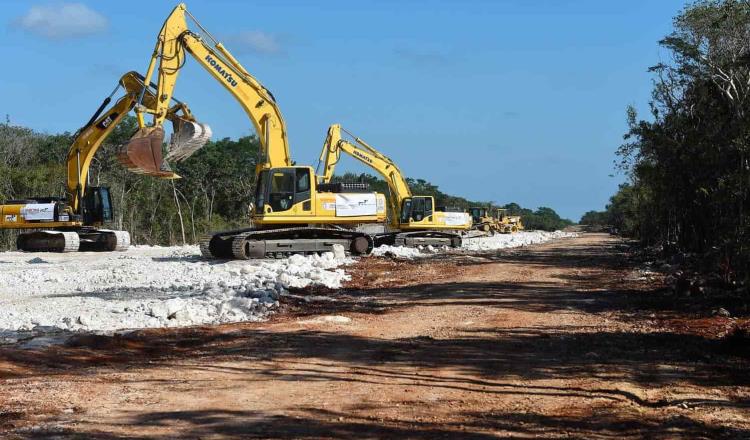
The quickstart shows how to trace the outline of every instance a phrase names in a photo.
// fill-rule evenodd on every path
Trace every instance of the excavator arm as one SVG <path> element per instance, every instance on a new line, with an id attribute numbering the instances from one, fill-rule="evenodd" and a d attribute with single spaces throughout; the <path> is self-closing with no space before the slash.
<path id="1" fill-rule="evenodd" d="M 109 189 L 103 186 L 95 187 L 87 185 L 91 162 L 104 141 L 128 113 L 140 102 L 144 108 L 154 108 L 156 104 L 156 86 L 145 81 L 141 75 L 135 72 L 129 72 L 122 76 L 116 88 L 101 104 L 86 124 L 76 132 L 66 159 L 67 177 L 66 186 L 67 200 L 63 201 L 56 197 L 36 197 L 32 199 L 10 200 L 0 206 L 0 229 L 30 230 L 17 234 L 17 249 L 24 251 L 52 251 L 56 252 L 93 251 L 124 251 L 130 246 L 129 232 L 98 228 L 114 219 Z M 186 105 L 173 99 L 175 104 L 165 109 L 165 117 L 178 127 L 194 124 L 194 119 Z M 124 88 L 124 95 L 111 105 L 114 96 L 120 88 Z M 175 178 L 180 177 L 171 173 L 163 173 L 158 177 Z"/>
<path id="2" fill-rule="evenodd" d="M 68 152 L 66 161 L 67 167 L 67 190 L 69 203 L 74 212 L 79 212 L 80 202 L 85 193 L 91 161 L 103 142 L 134 106 L 140 100 L 146 108 L 153 108 L 156 104 L 155 85 L 151 83 L 151 88 L 147 87 L 143 76 L 136 72 L 132 71 L 123 75 L 114 91 L 107 97 L 87 123 L 75 134 L 73 143 Z M 174 100 L 175 104 L 165 110 L 165 117 L 175 124 L 182 124 L 186 121 L 195 121 L 189 109 L 184 103 Z M 126 93 L 115 104 L 108 108 L 114 94 L 122 87 Z M 175 173 L 164 173 L 158 177 L 167 178 L 179 178 Z"/>
<path id="3" fill-rule="evenodd" d="M 397 217 L 404 199 L 412 197 L 410 189 L 402 173 L 393 160 L 381 153 L 361 139 L 347 132 L 338 124 L 333 124 L 329 128 L 319 160 L 319 167 L 322 166 L 323 173 L 317 177 L 321 183 L 329 183 L 334 173 L 336 165 L 340 159 L 341 152 L 348 154 L 378 172 L 385 180 L 390 188 L 389 201 L 393 218 Z M 341 134 L 342 130 L 352 138 L 353 142 L 344 139 Z"/>
<path id="4" fill-rule="evenodd" d="M 179 4 L 166 20 L 159 34 L 146 76 L 147 82 L 156 71 L 157 79 L 157 101 L 154 107 L 139 105 L 135 107 L 141 129 L 123 152 L 121 159 L 127 164 L 127 156 L 134 157 L 160 147 L 164 135 L 161 127 L 168 113 L 168 103 L 173 93 L 178 76 L 186 60 L 187 54 L 191 56 L 237 100 L 252 122 L 261 144 L 256 174 L 264 169 L 293 165 L 290 157 L 285 124 L 273 95 L 250 74 L 223 45 L 212 37 L 187 10 L 184 4 Z M 164 165 L 155 163 L 141 164 L 139 168 L 147 173 L 158 173 Z M 186 13 L 203 32 L 204 37 L 188 29 Z M 145 114 L 153 114 L 151 125 L 146 125 Z"/>
<path id="5" fill-rule="evenodd" d="M 346 131 L 337 124 L 333 124 L 329 128 L 319 160 L 319 168 L 322 164 L 322 174 L 317 176 L 321 183 L 328 183 L 331 179 L 342 152 L 351 156 L 373 169 L 384 178 L 389 187 L 389 202 L 391 210 L 391 222 L 394 227 L 404 230 L 419 230 L 429 235 L 429 230 L 465 230 L 471 226 L 471 218 L 467 213 L 446 212 L 438 211 L 432 196 L 418 196 L 413 195 L 401 171 L 393 161 L 361 139 Z M 345 140 L 341 134 L 343 130 L 353 141 Z M 446 237 L 444 234 L 438 241 Z"/>

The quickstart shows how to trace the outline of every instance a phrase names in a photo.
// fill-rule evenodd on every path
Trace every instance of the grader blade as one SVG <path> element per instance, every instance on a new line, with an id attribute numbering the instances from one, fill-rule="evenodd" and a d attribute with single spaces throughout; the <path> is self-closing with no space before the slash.
<path id="1" fill-rule="evenodd" d="M 173 123 L 173 132 L 170 142 L 169 150 L 165 160 L 170 161 L 180 161 L 185 160 L 206 144 L 211 139 L 212 131 L 208 125 L 181 119 L 176 119 L 172 121 Z"/>
<path id="2" fill-rule="evenodd" d="M 123 145 L 120 149 L 117 155 L 118 160 L 131 172 L 160 178 L 169 179 L 180 178 L 176 174 L 172 172 L 168 165 L 162 158 L 162 146 L 164 138 L 164 131 L 162 127 L 145 127 L 138 130 L 128 143 Z"/>

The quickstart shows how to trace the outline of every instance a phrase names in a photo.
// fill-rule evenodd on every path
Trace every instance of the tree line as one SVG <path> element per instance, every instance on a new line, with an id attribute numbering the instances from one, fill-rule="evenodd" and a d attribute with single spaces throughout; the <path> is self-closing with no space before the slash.
<path id="1" fill-rule="evenodd" d="M 133 242 L 137 244 L 168 245 L 183 243 L 195 243 L 202 234 L 212 231 L 239 227 L 248 223 L 248 204 L 254 200 L 255 177 L 254 173 L 259 145 L 257 137 L 247 136 L 234 140 L 227 138 L 209 142 L 200 150 L 183 162 L 171 164 L 174 171 L 183 178 L 175 180 L 162 180 L 129 173 L 115 158 L 119 146 L 127 142 L 138 127 L 135 118 L 130 116 L 123 119 L 103 143 L 92 162 L 89 174 L 90 184 L 109 186 L 113 200 L 115 221 L 113 227 L 130 232 Z M 0 202 L 7 200 L 54 196 L 64 198 L 66 177 L 65 158 L 74 138 L 74 133 L 46 134 L 5 122 L 0 124 Z M 434 195 L 437 204 L 465 209 L 470 206 L 487 205 L 444 193 L 435 185 L 425 180 L 409 178 L 408 182 L 414 194 Z M 529 228 L 555 229 L 566 226 L 552 209 L 542 208 L 535 212 L 511 203 L 512 208 L 524 216 Z M 387 184 L 376 176 L 348 174 L 338 178 L 350 181 L 363 181 L 369 183 L 372 189 L 387 194 Z M 14 249 L 17 231 L 0 230 L 0 249 Z"/>
<path id="2" fill-rule="evenodd" d="M 527 229 L 551 231 L 558 230 L 574 224 L 571 220 L 563 218 L 553 209 L 548 207 L 540 207 L 535 210 L 525 208 L 514 202 L 502 205 L 486 201 L 470 200 L 460 196 L 451 195 L 443 192 L 435 185 L 423 179 L 405 178 L 413 195 L 434 196 L 436 207 L 444 207 L 450 210 L 464 211 L 472 207 L 494 207 L 508 209 L 508 215 L 521 215 L 523 223 Z M 380 177 L 365 173 L 360 174 L 346 173 L 339 176 L 334 176 L 334 181 L 367 183 L 373 190 L 386 194 L 388 193 L 388 184 Z"/>
<path id="3" fill-rule="evenodd" d="M 658 43 L 670 54 L 669 61 L 660 62 L 650 69 L 654 76 L 649 119 L 641 119 L 633 107 L 627 110 L 628 130 L 617 152 L 617 167 L 625 172 L 628 179 L 611 199 L 604 212 L 587 212 L 580 221 L 585 224 L 606 224 L 648 245 L 659 245 L 667 254 L 680 253 L 697 254 L 706 270 L 721 271 L 725 279 L 746 280 L 750 272 L 750 239 L 748 187 L 750 180 L 750 3 L 733 0 L 702 0 L 689 5 L 675 17 L 672 32 Z"/>
<path id="4" fill-rule="evenodd" d="M 226 138 L 210 142 L 187 160 L 172 165 L 173 170 L 183 178 L 175 180 L 162 180 L 133 174 L 120 165 L 116 158 L 117 149 L 130 138 L 137 128 L 135 117 L 125 117 L 103 143 L 92 161 L 89 174 L 90 185 L 109 185 L 114 205 L 114 228 L 129 231 L 135 244 L 165 245 L 196 242 L 201 235 L 209 231 L 237 227 L 247 223 L 248 203 L 252 200 L 255 180 L 253 175 L 259 145 L 256 136 L 242 137 L 236 140 Z M 66 170 L 64 161 L 74 137 L 71 133 L 48 135 L 5 122 L 0 125 L 0 201 L 48 196 L 65 197 Z M 5 249 L 14 249 L 17 231 L 0 230 L 0 246 Z"/>

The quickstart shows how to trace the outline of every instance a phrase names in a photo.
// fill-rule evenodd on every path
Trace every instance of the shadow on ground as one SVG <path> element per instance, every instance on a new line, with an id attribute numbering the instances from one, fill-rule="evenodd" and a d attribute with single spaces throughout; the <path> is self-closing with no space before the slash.
<path id="1" fill-rule="evenodd" d="M 536 437 L 602 439 L 680 439 L 746 439 L 750 432 L 746 430 L 711 426 L 684 416 L 676 416 L 667 420 L 655 419 L 635 413 L 621 416 L 603 413 L 580 417 L 562 417 L 500 412 L 484 413 L 465 412 L 460 414 L 461 423 L 403 422 L 354 417 L 349 414 L 311 408 L 302 410 L 296 416 L 267 414 L 262 412 L 217 410 L 157 412 L 135 416 L 132 421 L 143 429 L 183 426 L 181 438 L 319 439 L 388 438 L 433 439 L 437 438 L 454 439 L 532 438 Z M 171 437 L 131 435 L 121 436 L 105 432 L 86 432 L 85 438 L 112 440 L 127 439 L 158 439 Z M 74 437 L 78 434 L 71 430 L 59 431 L 48 438 L 60 438 L 67 435 Z"/>
<path id="2" fill-rule="evenodd" d="M 525 412 L 463 412 L 461 424 L 437 420 L 407 422 L 353 417 L 351 413 L 332 413 L 319 408 L 301 408 L 293 414 L 271 414 L 247 411 L 147 412 L 132 415 L 129 423 L 146 428 L 180 426 L 182 437 L 303 438 L 493 438 L 499 434 L 523 437 L 546 435 L 581 438 L 750 438 L 750 431 L 708 425 L 674 411 L 669 418 L 655 418 L 641 411 L 668 407 L 750 409 L 750 401 L 744 399 L 679 397 L 654 399 L 617 385 L 628 382 L 643 390 L 677 383 L 704 388 L 750 386 L 747 360 L 728 351 L 721 341 L 696 335 L 667 332 L 616 332 L 583 327 L 475 328 L 446 339 L 418 336 L 400 339 L 367 338 L 336 331 L 309 331 L 271 332 L 250 324 L 215 328 L 143 331 L 112 337 L 85 335 L 75 337 L 65 346 L 40 350 L 0 349 L 0 378 L 37 376 L 90 374 L 92 367 L 105 366 L 113 371 L 165 367 L 177 362 L 184 367 L 232 376 L 237 381 L 351 382 L 461 391 L 487 397 L 509 395 L 527 398 L 550 396 L 577 402 L 591 411 L 564 417 Z M 633 291 L 592 292 L 571 279 L 566 287 L 553 283 L 504 284 L 448 283 L 342 292 L 335 303 L 312 308 L 308 313 L 331 312 L 381 313 L 401 307 L 458 304 L 515 311 L 553 312 L 563 310 L 588 313 L 628 311 L 636 308 L 678 310 L 666 301 L 649 299 L 653 292 Z M 608 249 L 574 249 L 566 256 L 565 251 L 519 253 L 491 258 L 491 262 L 506 258 L 531 264 L 556 266 L 585 252 L 581 267 L 620 267 Z M 603 385 L 594 387 L 544 385 L 544 380 L 563 379 L 562 383 L 591 380 Z M 199 392 L 180 378 L 155 380 L 155 385 L 180 384 L 185 392 Z M 87 437 L 116 439 L 120 437 L 104 432 L 86 432 Z M 445 368 L 457 373 L 448 377 L 434 372 Z"/>

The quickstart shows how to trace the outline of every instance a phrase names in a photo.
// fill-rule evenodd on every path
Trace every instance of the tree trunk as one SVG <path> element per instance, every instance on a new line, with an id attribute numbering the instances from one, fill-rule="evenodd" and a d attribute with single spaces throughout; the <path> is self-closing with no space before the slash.
<path id="1" fill-rule="evenodd" d="M 180 228 L 183 247 L 186 243 L 186 239 L 184 223 L 182 214 L 181 210 L 181 206 L 174 182 L 174 180 L 171 180 L 173 190 L 173 194 L 175 202 L 177 208 L 178 216 L 180 224 Z"/>

